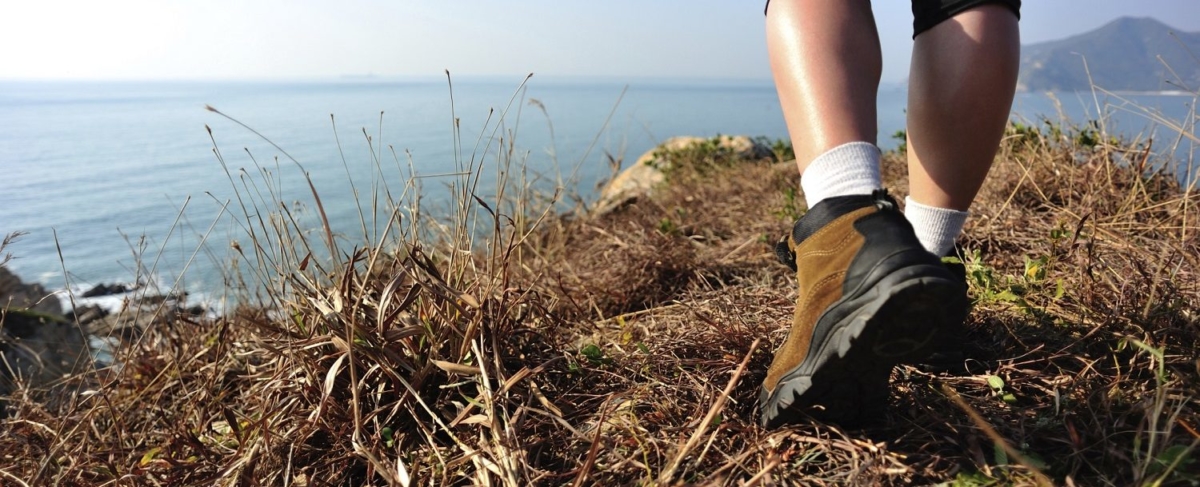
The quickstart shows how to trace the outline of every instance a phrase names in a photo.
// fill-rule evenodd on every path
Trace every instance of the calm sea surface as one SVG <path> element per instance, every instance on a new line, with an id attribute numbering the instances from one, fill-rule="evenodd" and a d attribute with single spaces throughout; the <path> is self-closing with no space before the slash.
<path id="1" fill-rule="evenodd" d="M 241 169 L 261 181 L 260 167 L 267 169 L 283 189 L 282 200 L 311 206 L 311 196 L 299 170 L 281 151 L 232 121 L 204 109 L 208 104 L 254 128 L 290 154 L 310 173 L 332 222 L 352 237 L 359 221 L 351 183 L 365 194 L 375 183 L 398 193 L 412 173 L 423 176 L 423 203 L 435 206 L 448 200 L 451 177 L 437 175 L 456 171 L 456 161 L 482 160 L 491 176 L 500 138 L 545 185 L 578 166 L 578 193 L 591 198 L 596 181 L 611 174 L 606 154 L 625 159 L 625 165 L 670 136 L 733 134 L 785 138 L 787 134 L 773 86 L 766 82 L 637 82 L 534 79 L 519 93 L 520 78 L 454 80 L 453 98 L 445 80 L 293 82 L 0 82 L 0 233 L 28 232 L 5 251 L 15 256 L 8 266 L 25 279 L 62 289 L 68 280 L 78 289 L 100 282 L 131 282 L 136 275 L 154 275 L 168 287 L 178 279 L 182 289 L 201 294 L 219 287 L 231 240 L 246 240 L 230 213 L 241 214 L 233 187 L 213 150 L 218 148 L 237 184 L 242 186 Z M 1173 131 L 1153 124 L 1141 113 L 1141 106 L 1177 123 L 1188 120 L 1192 96 L 1129 95 L 1099 99 L 1099 112 L 1112 113 L 1110 131 L 1127 135 L 1156 133 L 1155 147 L 1166 151 Z M 1089 94 L 1018 94 L 1013 116 L 1035 121 L 1042 115 L 1082 120 L 1096 116 L 1098 106 Z M 884 87 L 879 95 L 881 147 L 895 147 L 890 135 L 903 127 L 905 98 L 901 87 Z M 146 269 L 136 274 L 137 252 Z M 455 139 L 454 116 L 459 120 L 459 139 Z M 372 152 L 382 152 L 378 166 Z"/>

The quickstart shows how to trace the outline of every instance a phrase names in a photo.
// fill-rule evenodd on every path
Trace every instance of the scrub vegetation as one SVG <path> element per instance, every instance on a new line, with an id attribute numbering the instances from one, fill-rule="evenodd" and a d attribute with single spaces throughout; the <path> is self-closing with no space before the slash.
<path id="1" fill-rule="evenodd" d="M 702 146 L 677 155 L 668 185 L 603 216 L 564 206 L 564 194 L 531 190 L 509 139 L 486 133 L 477 155 L 459 155 L 452 216 L 438 219 L 419 210 L 420 178 L 396 186 L 405 164 L 384 146 L 376 150 L 380 179 L 359 197 L 364 213 L 361 235 L 305 228 L 278 198 L 270 176 L 231 178 L 241 198 L 231 204 L 251 239 L 238 242 L 235 266 L 251 279 L 228 289 L 242 304 L 217 318 L 182 316 L 160 321 L 117 349 L 117 366 L 68 374 L 53 390 L 21 387 L 7 400 L 7 417 L 0 419 L 0 485 L 833 485 L 1010 485 L 1147 485 L 1200 483 L 1200 360 L 1200 220 L 1197 194 L 1157 168 L 1149 140 L 1118 141 L 1088 124 L 1011 125 L 960 246 L 974 305 L 959 342 L 963 357 L 939 365 L 901 366 L 893 372 L 890 412 L 873 426 L 852 428 L 806 422 L 774 430 L 759 428 L 755 402 L 772 351 L 786 336 L 796 293 L 794 276 L 773 258 L 772 245 L 803 209 L 793 164 L 769 159 L 688 165 L 683 156 L 710 161 Z M 884 179 L 895 194 L 907 194 L 903 155 L 885 154 Z M 320 216 L 320 181 L 313 181 L 312 206 Z M 494 170 L 497 183 L 481 189 L 481 172 Z"/>

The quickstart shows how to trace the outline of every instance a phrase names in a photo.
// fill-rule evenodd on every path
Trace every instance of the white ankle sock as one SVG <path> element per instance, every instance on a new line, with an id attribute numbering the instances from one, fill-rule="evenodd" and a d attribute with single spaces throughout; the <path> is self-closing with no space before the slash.
<path id="1" fill-rule="evenodd" d="M 808 207 L 811 208 L 824 199 L 837 196 L 869 194 L 882 187 L 880 172 L 880 150 L 873 144 L 866 142 L 851 142 L 830 149 L 813 160 L 804 171 L 801 178 L 801 185 Z"/>
<path id="2" fill-rule="evenodd" d="M 924 248 L 938 257 L 945 256 L 952 249 L 955 241 L 961 232 L 969 213 L 955 210 L 924 205 L 913 201 L 911 197 L 906 197 L 905 215 L 914 228 L 916 235 Z"/>

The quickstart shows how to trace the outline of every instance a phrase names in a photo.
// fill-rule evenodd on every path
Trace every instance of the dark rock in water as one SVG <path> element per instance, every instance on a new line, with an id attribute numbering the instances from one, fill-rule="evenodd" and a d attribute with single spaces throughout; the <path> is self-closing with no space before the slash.
<path id="1" fill-rule="evenodd" d="M 81 296 L 87 298 L 113 295 L 126 293 L 133 290 L 135 287 L 120 283 L 109 284 L 101 283 L 84 292 Z"/>
<path id="2" fill-rule="evenodd" d="M 157 326 L 167 326 L 185 317 L 195 318 L 205 315 L 208 310 L 204 306 L 198 305 L 188 306 L 186 302 L 187 293 L 152 294 L 127 298 L 120 310 L 97 319 L 81 322 L 89 335 L 104 338 L 117 338 L 124 342 L 138 338 L 144 330 Z"/>
<path id="3" fill-rule="evenodd" d="M 96 366 L 91 353 L 96 352 L 98 357 L 125 343 L 138 339 L 146 329 L 157 326 L 169 326 L 181 320 L 194 321 L 208 312 L 204 306 L 187 304 L 187 292 L 149 295 L 139 292 L 124 298 L 120 309 L 111 313 L 101 307 L 90 305 L 80 306 L 64 316 L 58 298 L 36 284 L 25 284 L 5 268 L 0 267 L 0 415 L 4 412 L 5 398 L 21 385 L 46 400 L 66 397 L 66 388 L 79 386 L 61 379 L 75 373 L 86 371 Z M 88 297 L 126 293 L 146 289 L 141 284 L 99 284 L 82 295 Z M 95 351 L 89 347 L 98 341 L 111 345 L 96 345 Z"/>
<path id="4" fill-rule="evenodd" d="M 65 317 L 67 321 L 85 325 L 106 317 L 110 314 L 108 310 L 96 305 L 84 305 L 76 308 L 66 313 Z"/>
<path id="5" fill-rule="evenodd" d="M 102 338 L 117 338 L 123 342 L 135 339 L 141 336 L 142 332 L 159 320 L 159 315 L 151 311 L 140 312 L 128 311 L 122 311 L 89 323 L 85 326 L 85 330 L 89 335 Z"/>
<path id="6" fill-rule="evenodd" d="M 62 315 L 62 308 L 60 300 L 38 284 L 34 283 L 25 284 L 5 267 L 0 266 L 0 309 L 7 308 L 17 308 L 28 309 L 38 312 L 53 315 Z"/>
<path id="7" fill-rule="evenodd" d="M 42 327 L 65 322 L 63 317 L 45 314 L 25 309 L 11 309 L 5 309 L 0 320 L 0 328 L 8 338 L 23 339 L 37 338 Z"/>
<path id="8" fill-rule="evenodd" d="M 65 375 L 91 367 L 90 353 L 85 336 L 76 324 L 63 317 L 59 300 L 37 284 L 25 284 L 4 267 L 0 267 L 0 364 L 6 364 L 0 368 L 0 413 L 4 407 L 4 397 L 10 394 L 18 384 L 24 384 L 35 390 L 45 390 Z"/>
<path id="9" fill-rule="evenodd" d="M 123 326 L 111 330 L 108 336 L 110 338 L 114 338 L 118 339 L 122 342 L 128 342 L 136 340 L 143 334 L 143 328 L 136 326 Z"/>
<path id="10" fill-rule="evenodd" d="M 56 381 L 71 373 L 86 370 L 91 367 L 90 352 L 84 335 L 77 326 L 61 317 L 22 309 L 9 308 L 0 312 L 0 358 L 7 366 L 0 370 L 0 411 L 3 410 L 4 397 L 10 394 L 18 384 L 24 384 L 35 390 L 49 390 Z"/>

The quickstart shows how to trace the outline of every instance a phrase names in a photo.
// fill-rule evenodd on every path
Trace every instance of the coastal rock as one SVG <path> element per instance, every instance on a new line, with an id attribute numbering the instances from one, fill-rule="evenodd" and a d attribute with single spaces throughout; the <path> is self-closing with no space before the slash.
<path id="1" fill-rule="evenodd" d="M 26 309 L 10 309 L 4 311 L 2 320 L 3 331 L 0 335 L 0 354 L 15 374 L 15 378 L 22 380 L 35 387 L 39 387 L 71 371 L 80 369 L 88 359 L 88 349 L 83 335 L 76 325 L 62 317 L 34 312 Z M 0 377 L 0 396 L 6 392 L 6 387 L 14 377 L 9 377 L 7 369 Z"/>
<path id="2" fill-rule="evenodd" d="M 79 322 L 88 335 L 103 338 L 117 338 L 123 341 L 127 341 L 138 338 L 145 330 L 155 326 L 167 326 L 179 320 L 194 320 L 207 314 L 209 310 L 202 305 L 189 305 L 187 301 L 187 293 L 174 293 L 163 295 L 132 296 L 126 298 L 121 310 L 111 313 L 107 313 L 94 319 Z"/>
<path id="3" fill-rule="evenodd" d="M 14 274 L 5 267 L 0 266 L 0 309 L 8 308 L 27 309 L 37 312 L 52 315 L 61 315 L 63 311 L 60 300 L 39 284 L 35 283 L 25 284 Z"/>
<path id="4" fill-rule="evenodd" d="M 75 323 L 63 317 L 59 300 L 37 284 L 26 284 L 4 267 L 0 267 L 0 363 L 5 364 L 0 370 L 0 412 L 3 407 L 3 397 L 11 393 L 19 383 L 36 390 L 43 389 L 69 373 L 89 366 L 89 350 L 84 335 Z"/>
<path id="5" fill-rule="evenodd" d="M 87 298 L 105 296 L 126 293 L 137 288 L 136 287 L 120 283 L 106 284 L 108 283 L 101 283 L 94 286 L 90 289 L 81 294 L 81 297 Z"/>
<path id="6" fill-rule="evenodd" d="M 78 323 L 82 325 L 86 325 L 101 319 L 109 315 L 109 311 L 99 306 L 93 305 L 84 305 L 77 307 L 65 314 L 67 321 Z"/>
<path id="7" fill-rule="evenodd" d="M 676 136 L 640 156 L 634 164 L 617 175 L 601 189 L 599 199 L 593 206 L 592 213 L 596 215 L 607 214 L 629 203 L 652 193 L 655 187 L 665 182 L 668 173 L 675 163 L 675 156 L 688 151 L 706 151 L 726 157 L 742 160 L 773 158 L 774 154 L 769 147 L 747 136 L 719 136 L 712 138 L 689 136 Z"/>

